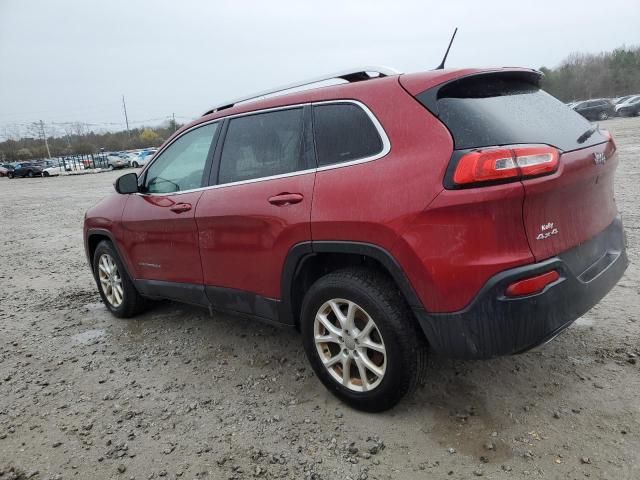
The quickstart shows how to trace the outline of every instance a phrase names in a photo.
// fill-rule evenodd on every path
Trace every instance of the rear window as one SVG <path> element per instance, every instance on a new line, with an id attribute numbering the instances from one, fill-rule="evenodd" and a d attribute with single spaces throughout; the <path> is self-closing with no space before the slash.
<path id="1" fill-rule="evenodd" d="M 316 149 L 318 160 L 318 166 L 322 167 L 327 165 L 366 158 L 380 153 L 383 148 L 383 143 L 377 130 L 366 112 L 359 106 L 349 103 L 337 103 L 333 104 L 315 105 L 313 109 L 313 119 Z"/>
<path id="2" fill-rule="evenodd" d="M 456 149 L 466 149 L 479 147 L 534 143 L 547 144 L 564 151 L 571 151 L 607 141 L 606 137 L 598 131 L 584 135 L 592 126 L 586 119 L 552 96 L 540 89 L 535 80 L 517 76 L 509 72 L 505 74 L 488 74 L 466 77 L 448 84 L 439 89 L 435 98 L 433 88 L 418 95 L 417 99 L 437 116 L 449 129 L 453 137 Z"/>

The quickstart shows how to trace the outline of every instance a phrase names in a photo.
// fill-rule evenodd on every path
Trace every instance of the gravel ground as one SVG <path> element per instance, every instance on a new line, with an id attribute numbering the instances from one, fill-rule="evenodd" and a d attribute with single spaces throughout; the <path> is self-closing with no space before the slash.
<path id="1" fill-rule="evenodd" d="M 640 215 L 637 210 L 640 187 L 640 119 L 616 119 L 602 123 L 616 135 L 621 161 L 617 177 L 617 196 L 627 229 L 631 266 L 618 286 L 597 306 L 553 342 L 530 353 L 496 360 L 467 362 L 432 358 L 426 384 L 392 411 L 381 414 L 364 414 L 347 408 L 328 393 L 314 377 L 303 354 L 299 333 L 167 302 L 133 320 L 123 321 L 110 316 L 101 304 L 83 253 L 81 226 L 84 211 L 110 192 L 118 172 L 46 179 L 0 180 L 0 480 L 13 479 L 289 478 L 346 479 L 451 478 L 640 479 L 640 274 L 639 265 Z"/>

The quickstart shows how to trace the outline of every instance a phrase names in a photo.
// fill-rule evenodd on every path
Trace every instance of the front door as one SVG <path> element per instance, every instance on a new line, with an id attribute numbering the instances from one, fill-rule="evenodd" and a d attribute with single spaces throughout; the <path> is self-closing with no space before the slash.
<path id="1" fill-rule="evenodd" d="M 230 119 L 221 152 L 214 165 L 219 164 L 217 186 L 205 190 L 196 210 L 204 280 L 210 300 L 219 307 L 265 317 L 271 317 L 274 303 L 280 298 L 280 285 L 283 266 L 288 252 L 295 244 L 310 240 L 310 216 L 315 174 L 304 133 L 304 107 L 293 108 L 241 116 Z"/>
<path id="2" fill-rule="evenodd" d="M 198 246 L 198 233 L 195 218 L 195 211 L 203 192 L 199 189 L 206 184 L 219 123 L 212 123 L 188 131 L 173 142 L 156 157 L 141 178 L 141 193 L 131 195 L 127 200 L 122 218 L 124 246 L 129 255 L 136 279 L 153 280 L 202 285 L 203 278 Z"/>

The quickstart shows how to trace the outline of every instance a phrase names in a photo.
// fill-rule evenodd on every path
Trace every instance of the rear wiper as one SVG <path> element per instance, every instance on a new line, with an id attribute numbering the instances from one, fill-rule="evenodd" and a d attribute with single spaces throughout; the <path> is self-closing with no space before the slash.
<path id="1" fill-rule="evenodd" d="M 593 134 L 594 133 L 599 130 L 599 125 L 595 125 L 590 128 L 577 138 L 577 143 L 581 144 L 587 141 Z"/>

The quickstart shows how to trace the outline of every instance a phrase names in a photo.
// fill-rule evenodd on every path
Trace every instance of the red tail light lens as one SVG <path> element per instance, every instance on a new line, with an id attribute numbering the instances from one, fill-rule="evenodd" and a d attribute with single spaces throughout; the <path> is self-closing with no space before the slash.
<path id="1" fill-rule="evenodd" d="M 601 133 L 608 139 L 609 145 L 608 152 L 606 152 L 608 156 L 612 155 L 617 149 L 617 147 L 614 139 L 611 133 L 607 130 L 600 130 Z"/>
<path id="2" fill-rule="evenodd" d="M 553 147 L 545 146 L 523 146 L 510 148 L 488 148 L 473 151 L 464 155 L 458 162 L 453 175 L 453 182 L 457 185 L 469 185 L 486 182 L 509 180 L 517 180 L 522 178 L 549 174 L 556 171 L 559 163 L 559 151 Z"/>
<path id="3" fill-rule="evenodd" d="M 506 296 L 513 297 L 529 295 L 541 292 L 546 286 L 558 280 L 561 277 L 557 271 L 554 270 L 549 272 L 522 280 L 513 283 L 508 286 L 505 292 Z"/>

